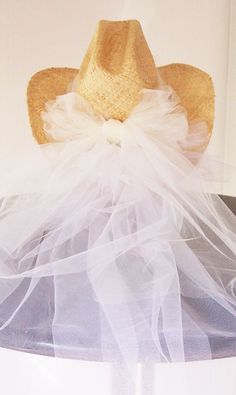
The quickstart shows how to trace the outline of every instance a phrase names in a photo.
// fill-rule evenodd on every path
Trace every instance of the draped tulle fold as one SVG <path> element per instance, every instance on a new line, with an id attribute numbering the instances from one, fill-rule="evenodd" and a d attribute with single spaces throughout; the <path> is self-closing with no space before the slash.
<path id="1" fill-rule="evenodd" d="M 43 116 L 45 132 L 51 135 L 56 143 L 40 146 L 34 161 L 31 157 L 33 171 L 10 177 L 7 184 L 2 184 L 0 219 L 0 343 L 12 348 L 65 357 L 105 361 L 124 364 L 130 377 L 134 378 L 136 362 L 173 362 L 216 358 L 236 355 L 236 219 L 217 195 L 211 195 L 206 191 L 202 165 L 197 149 L 208 139 L 207 125 L 200 121 L 189 124 L 184 110 L 170 86 L 157 90 L 142 90 L 140 102 L 126 121 L 106 120 L 95 114 L 86 101 L 73 92 L 64 95 L 49 103 Z M 209 172 L 205 176 L 208 181 L 211 176 Z"/>

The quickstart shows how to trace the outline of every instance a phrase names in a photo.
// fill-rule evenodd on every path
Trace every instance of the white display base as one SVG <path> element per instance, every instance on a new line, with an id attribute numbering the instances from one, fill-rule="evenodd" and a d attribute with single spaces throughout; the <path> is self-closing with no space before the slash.
<path id="1" fill-rule="evenodd" d="M 69 360 L 29 354 L 23 352 L 8 350 L 0 348 L 0 395 L 110 395 L 114 389 L 113 374 L 110 363 Z M 152 367 L 143 369 L 139 365 L 137 388 L 133 395 L 143 395 L 142 389 L 145 381 L 146 394 L 151 395 L 236 395 L 236 358 L 228 358 L 216 360 L 185 363 L 169 364 L 157 364 Z M 147 391 L 147 382 L 150 381 L 149 389 Z"/>

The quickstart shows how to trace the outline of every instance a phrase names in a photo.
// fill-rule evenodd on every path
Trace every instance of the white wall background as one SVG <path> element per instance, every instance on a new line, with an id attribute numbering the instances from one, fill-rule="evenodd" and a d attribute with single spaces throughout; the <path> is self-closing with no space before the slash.
<path id="1" fill-rule="evenodd" d="M 0 364 L 1 368 L 0 393 L 6 395 L 105 395 L 118 394 L 117 387 L 117 378 L 115 374 L 117 367 L 105 362 L 70 360 L 62 358 L 55 358 L 10 350 L 0 349 Z M 210 395 L 236 395 L 236 380 L 235 376 L 236 364 L 236 358 L 221 358 L 221 359 L 197 361 L 186 363 L 163 363 L 139 365 L 137 369 L 137 385 L 132 395 Z"/>
<path id="2" fill-rule="evenodd" d="M 79 67 L 93 33 L 96 24 L 99 19 L 139 19 L 157 64 L 161 65 L 173 62 L 180 62 L 192 64 L 205 70 L 213 77 L 216 93 L 216 115 L 214 131 L 208 152 L 236 166 L 235 150 L 236 146 L 235 123 L 236 116 L 233 112 L 233 102 L 236 103 L 235 95 L 236 89 L 236 67 L 235 63 L 236 51 L 235 28 L 236 0 L 99 0 L 0 0 L 0 115 L 1 119 L 0 140 L 0 156 L 7 155 L 32 143 L 32 139 L 28 121 L 25 95 L 28 81 L 33 74 L 41 69 L 54 66 Z M 224 188 L 224 192 L 231 194 L 236 193 L 236 182 L 231 181 Z"/>
<path id="3" fill-rule="evenodd" d="M 236 167 L 236 0 L 231 0 L 230 9 L 229 41 L 228 59 L 227 92 L 227 99 L 226 120 L 225 147 L 224 156 L 226 161 Z M 236 170 L 230 180 L 230 182 L 226 183 L 224 190 L 225 194 L 236 196 Z"/>

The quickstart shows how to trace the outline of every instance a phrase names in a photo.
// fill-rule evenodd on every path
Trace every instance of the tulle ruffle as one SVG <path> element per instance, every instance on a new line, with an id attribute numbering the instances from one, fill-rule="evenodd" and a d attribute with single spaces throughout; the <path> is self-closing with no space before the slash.
<path id="1" fill-rule="evenodd" d="M 126 121 L 106 120 L 95 113 L 84 99 L 72 92 L 62 96 L 49 103 L 43 116 L 45 132 L 51 135 L 55 142 L 38 148 L 37 163 L 32 172 L 12 177 L 11 183 L 3 184 L 0 217 L 0 343 L 13 348 L 64 357 L 112 361 L 123 364 L 133 378 L 137 361 L 171 362 L 218 358 L 236 354 L 236 254 L 235 217 L 218 197 L 208 194 L 204 187 L 204 177 L 196 148 L 208 140 L 207 125 L 200 121 L 189 125 L 184 111 L 170 86 L 157 90 L 142 90 L 140 102 Z M 15 185 L 20 185 L 21 194 L 13 194 Z"/>

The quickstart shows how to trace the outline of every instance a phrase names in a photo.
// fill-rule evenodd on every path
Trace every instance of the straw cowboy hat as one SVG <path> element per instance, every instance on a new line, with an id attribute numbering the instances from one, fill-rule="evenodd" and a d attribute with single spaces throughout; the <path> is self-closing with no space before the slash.
<path id="1" fill-rule="evenodd" d="M 94 35 L 83 60 L 80 70 L 72 68 L 50 68 L 36 73 L 29 82 L 28 91 L 28 100 L 29 116 L 33 134 L 38 143 L 49 143 L 49 138 L 44 132 L 41 114 L 45 109 L 46 102 L 68 92 L 68 88 L 73 84 L 73 90 L 86 99 L 97 113 L 103 115 L 105 119 L 113 118 L 122 121 L 126 119 L 133 108 L 139 101 L 139 93 L 142 88 L 156 89 L 162 81 L 172 87 L 180 98 L 182 104 L 186 110 L 189 121 L 196 120 L 206 121 L 210 136 L 213 128 L 214 110 L 214 90 L 211 78 L 208 74 L 197 68 L 190 65 L 176 63 L 163 66 L 157 68 L 145 38 L 140 24 L 137 20 L 119 21 L 110 21 L 100 20 L 98 24 Z"/>

